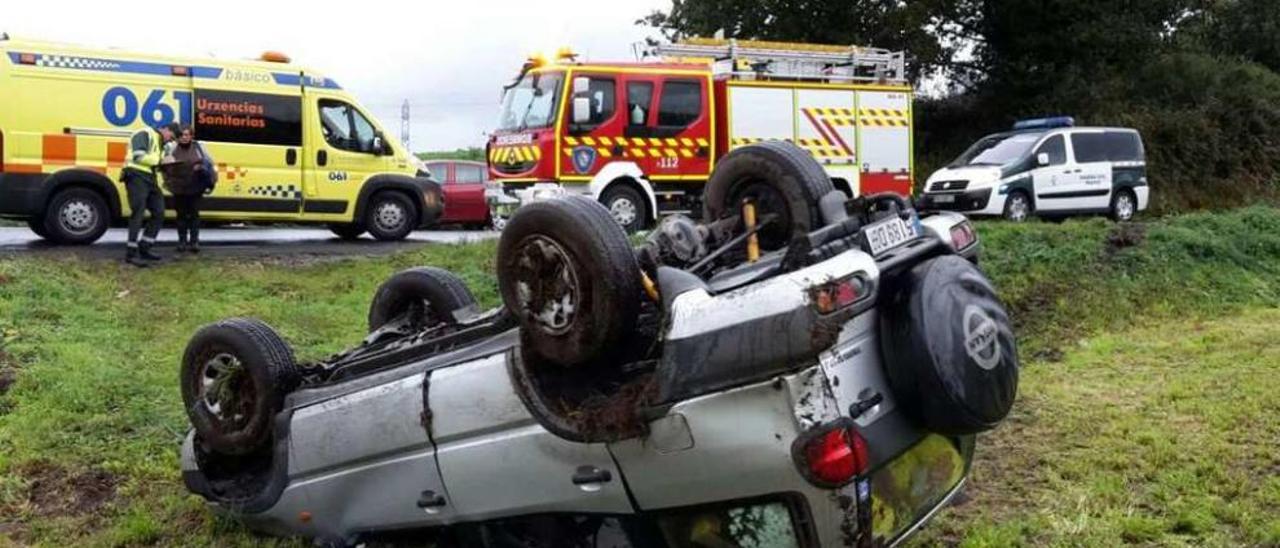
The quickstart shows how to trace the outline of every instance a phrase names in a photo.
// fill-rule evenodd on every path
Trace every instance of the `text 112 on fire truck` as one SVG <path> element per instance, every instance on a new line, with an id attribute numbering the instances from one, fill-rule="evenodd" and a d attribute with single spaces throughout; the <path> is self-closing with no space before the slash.
<path id="1" fill-rule="evenodd" d="M 637 62 L 579 62 L 571 52 L 562 49 L 554 59 L 532 56 L 505 92 L 498 126 L 486 146 L 490 175 L 504 187 L 493 202 L 495 218 L 505 215 L 510 207 L 567 193 L 584 193 L 604 203 L 618 222 L 631 231 L 652 225 L 660 213 L 699 213 L 702 190 L 720 157 L 737 147 L 765 140 L 789 140 L 816 157 L 838 188 L 852 196 L 887 191 L 910 195 L 912 184 L 912 90 L 904 76 L 904 54 L 874 48 L 698 38 L 654 47 L 654 59 Z"/>

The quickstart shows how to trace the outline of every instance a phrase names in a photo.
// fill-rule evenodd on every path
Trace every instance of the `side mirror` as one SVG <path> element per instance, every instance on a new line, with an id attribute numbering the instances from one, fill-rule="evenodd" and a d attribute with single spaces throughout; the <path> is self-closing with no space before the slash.
<path id="1" fill-rule="evenodd" d="M 378 155 L 384 155 L 386 150 L 386 144 L 382 135 L 378 132 L 373 138 L 371 142 L 371 152 Z"/>
<path id="2" fill-rule="evenodd" d="M 1039 152 L 1036 157 L 1036 161 L 1038 166 L 1046 166 L 1050 165 L 1050 158 L 1048 153 L 1044 152 Z"/>
<path id="3" fill-rule="evenodd" d="M 572 84 L 572 93 L 575 95 L 585 94 L 589 92 L 589 78 L 587 77 L 580 76 L 574 78 Z"/>
<path id="4" fill-rule="evenodd" d="M 589 122 L 591 117 L 591 102 L 589 97 L 581 96 L 574 96 L 572 103 L 572 120 L 574 124 L 584 124 Z"/>

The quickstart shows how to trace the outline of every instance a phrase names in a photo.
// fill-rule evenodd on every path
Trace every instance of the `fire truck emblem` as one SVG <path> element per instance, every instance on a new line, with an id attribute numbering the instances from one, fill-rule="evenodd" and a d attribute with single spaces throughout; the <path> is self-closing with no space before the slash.
<path id="1" fill-rule="evenodd" d="M 585 146 L 578 146 L 572 150 L 572 161 L 574 169 L 580 174 L 585 174 L 590 172 L 596 161 L 597 153 L 593 147 Z"/>

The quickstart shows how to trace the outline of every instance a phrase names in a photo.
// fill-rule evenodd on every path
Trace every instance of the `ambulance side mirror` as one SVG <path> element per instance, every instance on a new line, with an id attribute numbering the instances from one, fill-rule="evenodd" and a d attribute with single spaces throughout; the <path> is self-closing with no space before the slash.
<path id="1" fill-rule="evenodd" d="M 1050 158 L 1048 153 L 1044 152 L 1037 153 L 1036 159 L 1037 165 L 1042 167 L 1050 165 Z"/>

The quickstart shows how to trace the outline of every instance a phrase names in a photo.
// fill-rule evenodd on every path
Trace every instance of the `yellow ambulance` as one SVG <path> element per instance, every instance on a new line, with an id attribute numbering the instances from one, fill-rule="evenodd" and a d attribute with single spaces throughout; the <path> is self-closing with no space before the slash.
<path id="1" fill-rule="evenodd" d="M 177 122 L 190 124 L 214 160 L 219 179 L 215 190 L 201 202 L 202 216 L 209 221 L 326 224 L 341 238 L 355 238 L 367 232 L 379 240 L 402 239 L 416 228 L 434 223 L 444 207 L 439 187 L 397 141 L 387 138 L 379 123 L 333 80 L 291 63 L 282 53 L 268 53 L 253 62 L 177 58 L 0 37 L 0 217 L 26 220 L 34 232 L 57 243 L 82 244 L 96 241 L 110 225 L 121 224 L 130 212 L 120 172 L 125 163 L 128 136 L 140 128 Z"/>

